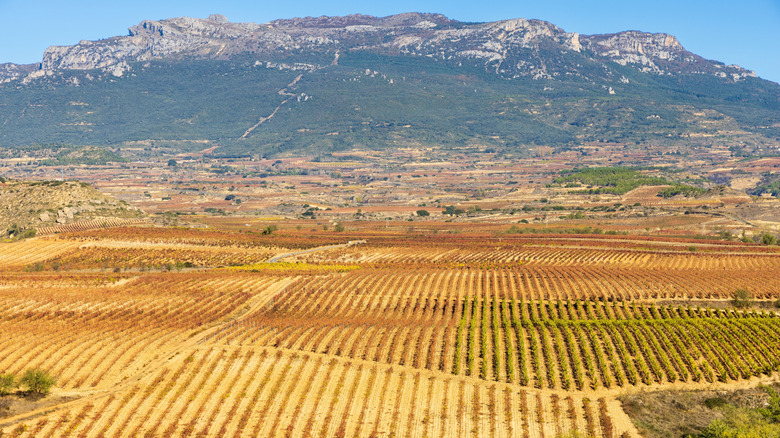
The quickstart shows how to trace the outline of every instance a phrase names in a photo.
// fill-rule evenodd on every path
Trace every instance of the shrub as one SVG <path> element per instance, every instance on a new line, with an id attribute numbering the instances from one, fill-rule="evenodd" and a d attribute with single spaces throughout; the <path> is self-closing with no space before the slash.
<path id="1" fill-rule="evenodd" d="M 430 216 L 430 214 L 427 210 L 423 209 L 421 209 L 416 211 L 417 216 L 421 217 L 425 217 Z"/>
<path id="2" fill-rule="evenodd" d="M 0 374 L 0 395 L 8 395 L 14 389 L 19 386 L 15 376 L 9 372 L 5 374 Z"/>
<path id="3" fill-rule="evenodd" d="M 762 388 L 768 393 L 770 397 L 765 407 L 757 409 L 758 411 L 763 417 L 767 419 L 773 423 L 780 423 L 780 394 L 776 391 L 769 387 Z"/>
<path id="4" fill-rule="evenodd" d="M 721 407 L 726 405 L 726 400 L 720 397 L 716 397 L 712 398 L 709 398 L 705 400 L 704 401 L 705 406 L 710 409 Z"/>
<path id="5" fill-rule="evenodd" d="M 449 205 L 450 206 L 446 206 L 444 211 L 443 212 L 444 215 L 457 216 L 458 216 L 467 212 L 466 211 L 462 209 L 456 208 L 455 206 Z"/>
<path id="6" fill-rule="evenodd" d="M 20 383 L 26 387 L 31 392 L 44 395 L 48 394 L 56 379 L 52 376 L 47 371 L 36 368 L 32 368 L 27 370 L 20 380 Z"/>
<path id="7" fill-rule="evenodd" d="M 744 289 L 736 289 L 732 294 L 732 305 L 737 308 L 745 308 L 749 307 L 752 303 L 752 294 L 748 290 Z"/>

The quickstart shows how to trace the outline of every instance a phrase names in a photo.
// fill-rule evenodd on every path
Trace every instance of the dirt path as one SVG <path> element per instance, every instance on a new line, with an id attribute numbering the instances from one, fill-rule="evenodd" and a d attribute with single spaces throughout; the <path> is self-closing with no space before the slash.
<path id="1" fill-rule="evenodd" d="M 291 93 L 287 90 L 297 84 L 302 78 L 304 74 L 299 74 L 292 82 L 288 84 L 282 89 L 278 91 L 278 95 L 284 96 L 288 97 L 280 103 L 269 116 L 261 117 L 257 123 L 245 131 L 241 138 L 247 138 L 251 132 L 262 124 L 271 119 L 272 119 L 281 108 L 283 106 L 292 99 L 298 96 L 297 94 Z M 337 51 L 330 65 L 333 66 L 338 64 L 338 60 L 341 54 Z M 324 68 L 320 66 L 311 71 L 315 71 Z"/>
<path id="2" fill-rule="evenodd" d="M 287 89 L 297 84 L 304 75 L 300 74 L 290 83 L 284 88 L 277 93 L 283 96 L 287 96 L 287 98 L 280 103 L 269 116 L 261 117 L 257 123 L 245 131 L 241 138 L 247 138 L 250 133 L 262 124 L 267 121 L 273 118 L 280 109 L 283 106 L 294 97 L 298 95 L 287 92 Z"/>
<path id="3" fill-rule="evenodd" d="M 344 244 L 331 245 L 318 247 L 300 251 L 277 255 L 267 261 L 267 263 L 275 263 L 281 260 L 281 259 L 303 254 L 339 248 L 344 248 L 356 245 L 361 243 L 365 243 L 365 241 L 351 241 Z"/>

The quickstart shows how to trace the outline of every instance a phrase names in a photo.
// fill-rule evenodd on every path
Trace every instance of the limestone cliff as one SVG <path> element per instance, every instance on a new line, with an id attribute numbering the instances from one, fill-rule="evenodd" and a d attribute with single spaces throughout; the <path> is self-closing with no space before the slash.
<path id="1" fill-rule="evenodd" d="M 246 52 L 265 58 L 291 51 L 333 53 L 345 50 L 359 50 L 420 56 L 443 60 L 482 64 L 486 70 L 508 77 L 529 76 L 535 78 L 553 78 L 564 75 L 587 75 L 577 71 L 576 62 L 562 63 L 554 57 L 567 51 L 577 52 L 604 62 L 611 61 L 653 74 L 692 73 L 714 75 L 736 81 L 756 74 L 748 70 L 707 60 L 685 50 L 675 37 L 667 34 L 629 31 L 605 35 L 584 35 L 566 32 L 551 23 L 539 20 L 515 19 L 486 23 L 464 23 L 451 20 L 439 14 L 406 13 L 387 17 L 356 15 L 341 17 L 312 17 L 278 20 L 263 24 L 230 22 L 222 15 L 213 15 L 206 19 L 182 17 L 157 21 L 146 20 L 130 28 L 127 36 L 119 36 L 97 41 L 84 41 L 72 46 L 53 46 L 46 50 L 37 71 L 6 64 L 0 67 L 0 80 L 14 79 L 26 75 L 27 81 L 65 69 L 102 69 L 117 76 L 124 75 L 132 62 L 168 58 L 225 59 Z"/>

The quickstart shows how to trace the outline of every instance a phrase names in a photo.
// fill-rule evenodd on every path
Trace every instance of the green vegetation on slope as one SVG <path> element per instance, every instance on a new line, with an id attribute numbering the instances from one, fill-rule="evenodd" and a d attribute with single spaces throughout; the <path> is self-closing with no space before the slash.
<path id="1" fill-rule="evenodd" d="M 553 51 L 527 51 L 508 61 L 544 57 L 572 75 L 551 78 L 505 77 L 478 61 L 438 60 L 419 56 L 383 55 L 358 51 L 342 51 L 338 65 L 329 65 L 334 53 L 273 55 L 272 59 L 260 59 L 248 54 L 228 60 L 166 60 L 132 64 L 132 70 L 120 78 L 101 71 L 67 71 L 23 85 L 17 81 L 0 85 L 0 147 L 18 147 L 59 142 L 75 145 L 118 145 L 127 141 L 152 140 L 159 142 L 210 140 L 222 155 L 272 154 L 286 151 L 327 152 L 357 147 L 378 148 L 423 145 L 456 146 L 479 144 L 523 154 L 536 144 L 565 148 L 585 141 L 615 141 L 635 146 L 646 143 L 665 144 L 696 141 L 687 134 L 705 133 L 710 144 L 735 141 L 719 133 L 741 129 L 750 132 L 745 143 L 752 154 L 774 139 L 770 127 L 780 124 L 780 101 L 771 100 L 780 93 L 778 85 L 751 78 L 735 83 L 703 75 L 675 75 L 669 78 L 639 72 L 634 67 L 598 62 L 582 53 Z M 290 70 L 266 67 L 268 61 L 314 63 L 325 67 L 313 70 Z M 248 129 L 265 118 L 246 138 L 241 138 Z M 303 75 L 296 84 L 288 87 L 298 75 Z"/>
<path id="2" fill-rule="evenodd" d="M 702 438 L 737 438 L 780 437 L 780 394 L 772 388 L 763 388 L 769 395 L 767 406 L 758 408 L 739 407 L 726 403 L 711 403 L 723 413 L 723 418 L 714 420 L 703 432 L 695 437 Z"/>
<path id="3" fill-rule="evenodd" d="M 104 165 L 109 162 L 126 162 L 128 160 L 109 150 L 93 146 L 76 147 L 63 145 L 60 148 L 54 147 L 57 152 L 54 158 L 44 160 L 39 164 L 51 166 L 84 164 L 87 165 Z"/>
<path id="4" fill-rule="evenodd" d="M 596 193 L 605 193 L 621 195 L 640 186 L 647 185 L 666 185 L 671 183 L 664 178 L 643 176 L 636 168 L 622 167 L 603 167 L 580 169 L 568 175 L 560 177 L 555 179 L 553 183 L 565 185 L 575 183 L 591 186 L 599 186 Z"/>
<path id="5" fill-rule="evenodd" d="M 638 168 L 615 166 L 617 167 L 599 167 L 579 169 L 567 175 L 556 178 L 553 183 L 568 187 L 593 186 L 598 187 L 576 192 L 597 194 L 601 193 L 621 195 L 641 186 L 656 185 L 671 185 L 671 187 L 659 191 L 658 196 L 666 198 L 676 196 L 681 194 L 686 197 L 697 196 L 704 193 L 704 189 L 675 182 L 671 182 L 665 178 L 643 175 Z"/>
<path id="6" fill-rule="evenodd" d="M 748 191 L 749 194 L 756 195 L 761 195 L 764 193 L 769 193 L 774 197 L 780 196 L 780 174 L 768 172 L 766 172 L 762 177 L 761 181 L 757 185 L 756 187 Z"/>

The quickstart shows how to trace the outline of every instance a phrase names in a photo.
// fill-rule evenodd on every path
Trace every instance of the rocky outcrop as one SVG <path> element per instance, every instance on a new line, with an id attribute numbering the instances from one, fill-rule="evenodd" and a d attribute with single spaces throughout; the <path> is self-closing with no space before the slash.
<path id="1" fill-rule="evenodd" d="M 713 74 L 720 77 L 730 77 L 736 80 L 746 77 L 756 77 L 755 73 L 737 66 L 724 66 L 723 64 L 707 60 L 686 50 L 673 35 L 662 33 L 647 33 L 636 31 L 627 31 L 614 34 L 598 35 L 592 35 L 584 37 L 582 43 L 585 48 L 600 56 L 613 61 L 622 65 L 632 65 L 645 72 L 660 74 L 681 73 L 700 73 Z"/>
<path id="2" fill-rule="evenodd" d="M 252 53 L 262 59 L 294 51 L 324 52 L 334 54 L 344 50 L 362 50 L 418 56 L 483 65 L 488 70 L 506 77 L 529 76 L 535 78 L 551 78 L 578 73 L 575 67 L 556 59 L 557 53 L 588 51 L 597 62 L 614 62 L 635 67 L 644 72 L 655 74 L 684 73 L 704 73 L 737 80 L 756 74 L 736 66 L 729 66 L 706 60 L 685 50 L 675 37 L 667 34 L 630 31 L 605 35 L 582 35 L 566 32 L 551 23 L 539 20 L 515 19 L 476 24 L 456 22 L 438 14 L 405 13 L 386 17 L 355 15 L 340 17 L 309 17 L 279 20 L 264 24 L 230 22 L 222 15 L 213 15 L 206 19 L 182 17 L 158 21 L 146 20 L 129 29 L 128 35 L 97 41 L 84 41 L 72 46 L 53 46 L 46 50 L 38 72 L 8 67 L 9 74 L 0 69 L 0 80 L 28 75 L 28 81 L 63 69 L 102 69 L 115 76 L 121 76 L 129 70 L 131 62 L 170 58 L 226 59 L 241 53 Z"/>
<path id="3" fill-rule="evenodd" d="M 35 64 L 23 64 L 5 63 L 0 65 L 0 83 L 7 82 L 25 76 L 38 69 L 38 66 Z"/>
<path id="4" fill-rule="evenodd" d="M 0 237 L 5 237 L 4 233 L 14 224 L 23 229 L 60 224 L 69 224 L 79 220 L 91 219 L 97 217 L 137 218 L 146 216 L 142 211 L 110 196 L 101 193 L 85 183 L 70 181 L 42 181 L 36 182 L 8 181 L 0 185 Z"/>

